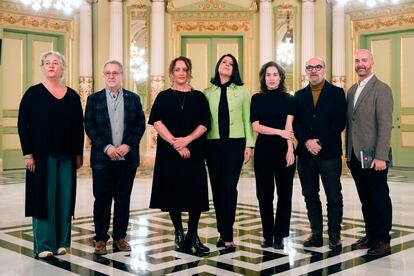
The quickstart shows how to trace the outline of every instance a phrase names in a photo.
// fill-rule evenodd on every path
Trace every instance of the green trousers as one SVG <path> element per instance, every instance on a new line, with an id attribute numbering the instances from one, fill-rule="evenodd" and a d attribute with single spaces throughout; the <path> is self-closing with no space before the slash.
<path id="1" fill-rule="evenodd" d="M 36 255 L 44 251 L 50 251 L 56 254 L 59 247 L 70 247 L 71 235 L 71 214 L 72 180 L 72 169 L 74 165 L 73 162 L 69 156 L 61 155 L 49 155 L 47 158 L 47 192 L 47 219 L 39 219 L 33 218 L 34 252 Z"/>

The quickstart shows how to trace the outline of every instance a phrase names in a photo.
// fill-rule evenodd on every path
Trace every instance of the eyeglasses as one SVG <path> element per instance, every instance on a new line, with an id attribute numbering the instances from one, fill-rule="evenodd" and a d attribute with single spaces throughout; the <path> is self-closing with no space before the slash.
<path id="1" fill-rule="evenodd" d="M 318 65 L 314 66 L 310 65 L 308 65 L 304 68 L 306 68 L 306 70 L 311 71 L 314 69 L 317 71 L 320 71 L 323 67 L 322 65 Z"/>
<path id="2" fill-rule="evenodd" d="M 106 77 L 110 77 L 111 75 L 115 77 L 117 77 L 122 73 L 117 71 L 109 72 L 111 71 L 106 71 L 105 73 L 104 71 L 104 76 Z"/>
<path id="3" fill-rule="evenodd" d="M 45 61 L 44 64 L 44 66 L 51 66 L 55 67 L 60 66 L 60 63 L 58 62 L 53 62 Z"/>

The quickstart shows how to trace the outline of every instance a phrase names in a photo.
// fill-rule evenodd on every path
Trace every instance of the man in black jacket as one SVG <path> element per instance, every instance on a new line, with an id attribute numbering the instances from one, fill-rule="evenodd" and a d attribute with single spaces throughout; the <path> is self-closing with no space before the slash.
<path id="1" fill-rule="evenodd" d="M 114 200 L 113 236 L 113 248 L 123 251 L 130 251 L 130 247 L 125 238 L 128 225 L 129 215 L 130 196 L 137 168 L 139 164 L 139 143 L 145 129 L 145 118 L 138 94 L 122 89 L 123 69 L 122 64 L 117 61 L 108 61 L 104 67 L 104 77 L 106 88 L 93 94 L 88 97 L 85 114 L 85 130 L 91 141 L 91 164 L 93 176 L 93 192 L 95 199 L 94 206 L 95 242 L 95 253 L 100 255 L 107 254 L 106 243 L 109 238 L 108 233 L 110 222 L 112 199 Z"/>
<path id="2" fill-rule="evenodd" d="M 338 249 L 342 247 L 340 236 L 343 208 L 342 189 L 340 180 L 342 168 L 342 149 L 341 132 L 345 129 L 346 111 L 346 103 L 344 90 L 331 84 L 325 80 L 326 68 L 324 60 L 320 58 L 311 58 L 306 64 L 306 71 L 310 84 L 295 93 L 295 100 L 297 112 L 294 121 L 294 131 L 297 139 L 298 171 L 302 188 L 302 193 L 305 199 L 312 234 L 304 243 L 304 247 L 319 247 L 323 245 L 322 233 L 323 229 L 322 208 L 319 193 L 320 188 L 319 179 L 321 177 L 327 199 L 329 246 L 332 249 Z"/>

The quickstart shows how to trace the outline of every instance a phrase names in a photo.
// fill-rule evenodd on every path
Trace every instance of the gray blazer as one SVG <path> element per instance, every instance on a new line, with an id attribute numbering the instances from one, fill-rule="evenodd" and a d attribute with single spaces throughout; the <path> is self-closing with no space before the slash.
<path id="1" fill-rule="evenodd" d="M 348 91 L 347 123 L 346 132 L 347 136 L 346 151 L 347 160 L 350 162 L 353 149 L 358 160 L 360 160 L 359 152 L 363 149 L 369 149 L 375 151 L 374 159 L 389 161 L 390 151 L 390 144 L 392 124 L 393 102 L 393 98 L 391 89 L 388 85 L 381 81 L 374 75 L 368 82 L 358 98 L 354 109 L 354 98 L 358 84 L 354 84 Z"/>

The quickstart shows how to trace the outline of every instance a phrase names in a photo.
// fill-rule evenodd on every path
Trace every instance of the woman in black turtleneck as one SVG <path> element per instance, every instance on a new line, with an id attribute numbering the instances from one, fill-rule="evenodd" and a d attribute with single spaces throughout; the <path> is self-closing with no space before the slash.
<path id="1" fill-rule="evenodd" d="M 289 232 L 291 212 L 291 204 L 293 181 L 295 170 L 295 162 L 293 142 L 294 137 L 292 125 L 294 114 L 294 109 L 293 96 L 286 92 L 285 79 L 285 72 L 283 68 L 275 62 L 271 61 L 263 65 L 259 73 L 261 92 L 252 96 L 251 109 L 251 119 L 253 130 L 259 134 L 256 142 L 255 151 L 254 168 L 256 179 L 256 192 L 259 204 L 262 223 L 264 240 L 261 246 L 264 248 L 272 246 L 277 249 L 283 249 L 283 238 L 288 236 Z M 276 217 L 273 212 L 274 187 L 276 182 L 276 186 L 278 199 Z"/>

